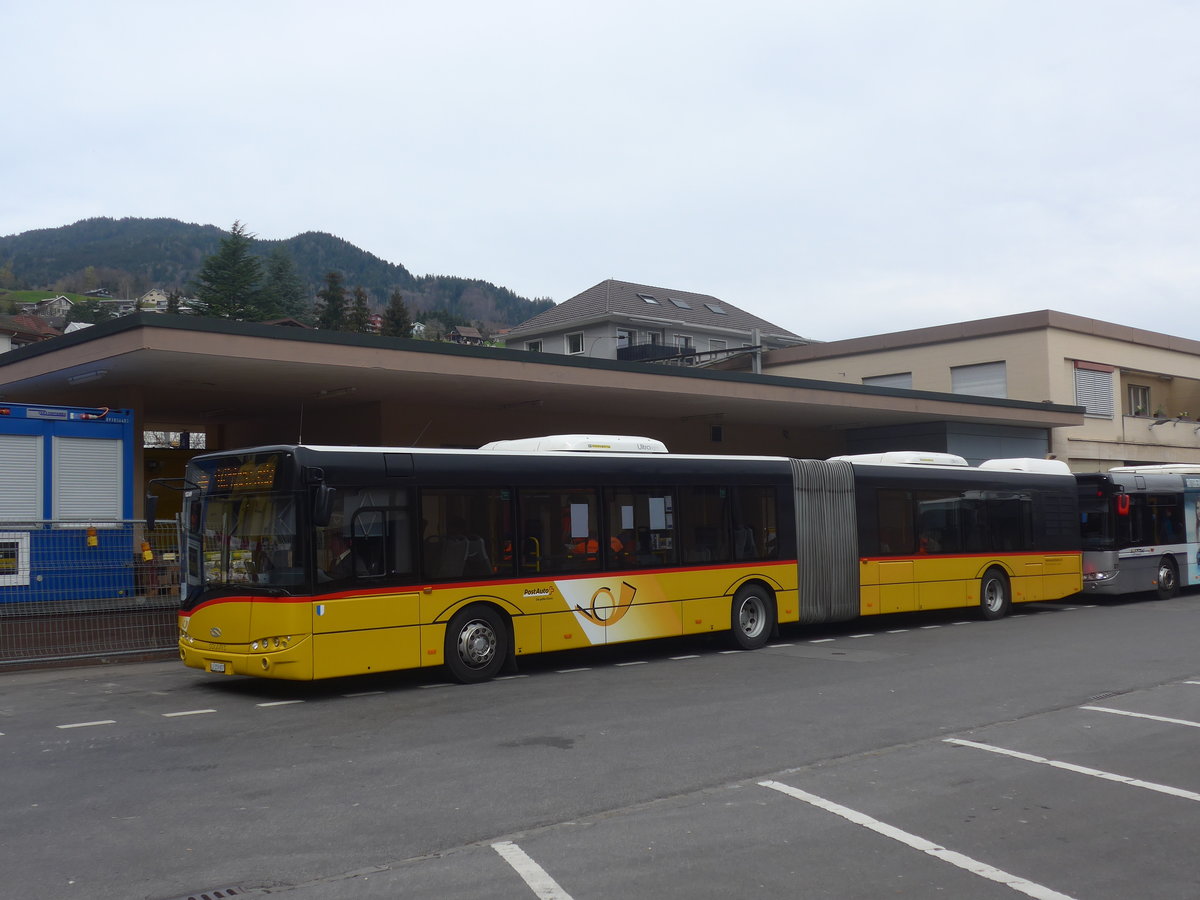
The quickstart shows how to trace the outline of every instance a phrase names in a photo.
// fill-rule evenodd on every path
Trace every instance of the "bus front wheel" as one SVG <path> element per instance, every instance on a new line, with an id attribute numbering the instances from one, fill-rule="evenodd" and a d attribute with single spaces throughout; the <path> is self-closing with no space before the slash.
<path id="1" fill-rule="evenodd" d="M 731 628 L 733 644 L 739 649 L 746 650 L 758 649 L 765 645 L 775 627 L 775 605 L 769 591 L 760 585 L 748 585 L 741 588 L 734 596 L 731 611 Z"/>
<path id="2" fill-rule="evenodd" d="M 1007 575 L 999 569 L 993 567 L 985 573 L 981 581 L 979 614 L 986 620 L 994 620 L 1002 618 L 1011 610 L 1011 593 L 1009 581 Z"/>
<path id="3" fill-rule="evenodd" d="M 445 662 L 453 677 L 464 684 L 488 680 L 498 674 L 504 664 L 508 651 L 508 632 L 501 615 L 492 608 L 485 606 L 474 606 L 462 610 L 452 618 L 447 628 L 445 640 Z"/>
<path id="4" fill-rule="evenodd" d="M 1177 564 L 1172 557 L 1164 556 L 1159 561 L 1156 586 L 1158 599 L 1171 599 L 1179 593 L 1179 580 Z"/>

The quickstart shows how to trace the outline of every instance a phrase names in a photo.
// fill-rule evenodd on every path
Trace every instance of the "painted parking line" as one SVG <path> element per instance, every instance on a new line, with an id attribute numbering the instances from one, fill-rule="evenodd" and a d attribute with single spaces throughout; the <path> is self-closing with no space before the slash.
<path id="1" fill-rule="evenodd" d="M 678 661 L 692 659 L 696 659 L 701 658 L 699 654 L 688 654 L 686 655 L 674 656 L 668 658 L 672 661 Z"/>
<path id="2" fill-rule="evenodd" d="M 825 638 L 823 639 L 818 639 L 810 640 L 809 643 L 816 644 L 818 643 L 831 642 L 835 640 L 834 638 Z"/>
<path id="3" fill-rule="evenodd" d="M 1161 722 L 1200 728 L 1200 722 L 1179 719 L 1104 707 L 1086 705 L 1079 708 L 1081 709 L 1095 711 L 1130 717 L 1146 719 Z"/>
<path id="4" fill-rule="evenodd" d="M 1040 900 L 1073 900 L 1070 896 L 981 862 L 885 823 L 865 814 L 782 783 L 764 780 L 760 785 L 777 791 L 839 816 L 851 822 L 983 878 L 1002 884 L 1014 890 Z"/>
<path id="5" fill-rule="evenodd" d="M 306 701 L 299 699 L 295 699 L 291 700 L 287 700 L 257 703 L 256 706 L 262 708 L 282 706 L 303 703 Z"/>
<path id="6" fill-rule="evenodd" d="M 85 722 L 56 725 L 57 729 L 68 729 L 116 724 L 116 720 L 101 720 Z"/>
<path id="7" fill-rule="evenodd" d="M 591 671 L 591 667 L 579 667 L 575 668 L 556 670 L 556 674 L 568 674 Z"/>
<path id="8" fill-rule="evenodd" d="M 171 712 L 160 714 L 164 717 L 181 717 L 216 713 L 216 709 L 196 709 L 194 710 Z"/>
<path id="9" fill-rule="evenodd" d="M 572 900 L 571 896 L 539 865 L 513 842 L 497 842 L 491 846 L 521 877 L 540 900 Z"/>
<path id="10" fill-rule="evenodd" d="M 356 698 L 370 696 L 381 695 L 385 693 L 383 690 L 369 690 L 358 692 L 348 693 L 342 694 L 343 698 Z"/>
<path id="11" fill-rule="evenodd" d="M 620 662 L 615 664 L 616 667 L 623 667 L 643 665 L 647 664 L 647 661 L 643 660 L 635 661 Z"/>
<path id="12" fill-rule="evenodd" d="M 960 739 L 948 738 L 944 742 L 1008 756 L 1013 758 L 1045 765 L 1094 777 L 1124 784 L 1195 801 L 1200 801 L 1200 794 L 1171 786 L 1148 782 L 1117 774 L 1008 749 Z"/>

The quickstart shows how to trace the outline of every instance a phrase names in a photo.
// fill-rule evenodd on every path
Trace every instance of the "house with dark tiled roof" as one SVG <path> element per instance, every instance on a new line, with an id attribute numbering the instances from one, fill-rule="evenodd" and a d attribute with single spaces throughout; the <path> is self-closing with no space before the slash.
<path id="1" fill-rule="evenodd" d="M 811 343 L 806 339 L 714 296 L 608 279 L 513 328 L 505 337 L 508 348 L 588 357 L 640 361 L 670 361 L 700 365 L 754 348 L 774 349 Z"/>
<path id="2" fill-rule="evenodd" d="M 461 344 L 482 345 L 486 342 L 483 336 L 476 328 L 470 326 L 460 325 L 450 330 L 447 335 L 448 339 L 452 342 Z"/>
<path id="3" fill-rule="evenodd" d="M 39 316 L 30 314 L 20 314 L 16 315 L 0 315 L 0 353 L 33 343 L 59 336 L 60 332 Z"/>

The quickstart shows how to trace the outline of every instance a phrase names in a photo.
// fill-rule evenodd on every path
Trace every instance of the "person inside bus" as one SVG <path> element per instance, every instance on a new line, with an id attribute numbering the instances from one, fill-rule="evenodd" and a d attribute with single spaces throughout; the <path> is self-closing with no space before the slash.
<path id="1" fill-rule="evenodd" d="M 1170 544 L 1180 542 L 1178 524 L 1174 516 L 1174 511 L 1170 508 L 1164 508 L 1159 522 L 1161 543 Z"/>
<path id="2" fill-rule="evenodd" d="M 318 581 L 327 582 L 350 577 L 353 573 L 351 554 L 351 544 L 348 538 L 341 533 L 340 529 L 335 529 L 328 532 L 324 549 L 325 562 L 318 566 Z"/>

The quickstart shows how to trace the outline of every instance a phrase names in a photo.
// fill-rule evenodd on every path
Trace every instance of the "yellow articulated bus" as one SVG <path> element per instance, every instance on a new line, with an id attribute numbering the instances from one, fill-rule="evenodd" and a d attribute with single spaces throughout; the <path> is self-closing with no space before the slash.
<path id="1" fill-rule="evenodd" d="M 1068 473 L 1029 471 L 1023 461 L 976 468 L 946 455 L 813 460 L 668 454 L 660 443 L 644 438 L 567 435 L 493 444 L 476 451 L 286 445 L 198 455 L 183 478 L 183 561 L 179 651 L 185 664 L 208 672 L 302 680 L 443 665 L 461 682 L 489 679 L 527 654 L 638 640 L 722 632 L 741 650 L 762 647 L 783 624 L 847 620 L 862 615 L 951 607 L 976 607 L 986 619 L 1003 616 L 1013 602 L 1060 598 L 1080 590 L 1081 571 L 1075 481 Z"/>

